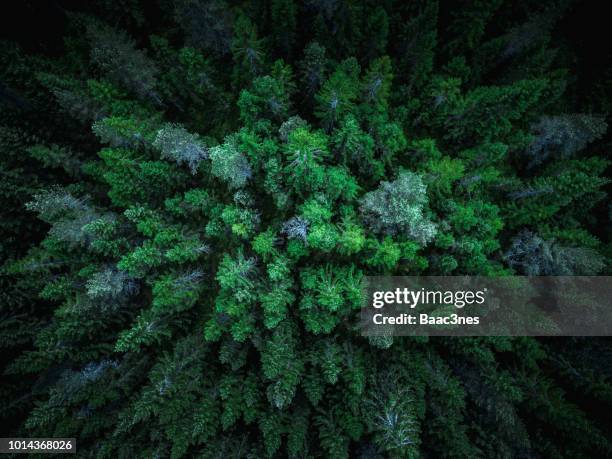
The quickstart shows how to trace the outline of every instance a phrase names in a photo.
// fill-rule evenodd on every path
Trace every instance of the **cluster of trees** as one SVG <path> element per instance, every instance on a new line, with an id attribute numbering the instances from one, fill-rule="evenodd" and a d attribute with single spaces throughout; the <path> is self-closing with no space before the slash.
<path id="1" fill-rule="evenodd" d="M 355 329 L 363 275 L 593 275 L 610 273 L 607 112 L 606 79 L 591 78 L 587 94 L 572 77 L 577 61 L 563 24 L 580 8 L 563 0 L 547 2 L 489 0 L 445 5 L 432 1 L 271 0 L 267 1 L 186 0 L 147 2 L 102 2 L 64 12 L 62 55 L 22 48 L 19 42 L 2 41 L 0 56 L 0 192 L 3 204 L 0 219 L 0 345 L 2 349 L 1 421 L 5 436 L 74 437 L 83 457 L 245 457 L 416 458 L 604 457 L 612 454 L 611 343 L 603 339 L 465 338 L 364 339 Z"/>

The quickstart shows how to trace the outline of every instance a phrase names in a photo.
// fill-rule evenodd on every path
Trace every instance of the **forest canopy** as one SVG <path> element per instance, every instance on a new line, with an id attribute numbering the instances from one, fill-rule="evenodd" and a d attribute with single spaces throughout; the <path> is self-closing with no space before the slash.
<path id="1" fill-rule="evenodd" d="M 606 33 L 597 6 L 562 0 L 545 2 L 488 0 L 470 2 L 311 0 L 306 1 L 124 0 L 120 1 L 23 3 L 0 45 L 0 333 L 1 358 L 0 419 L 5 437 L 75 437 L 81 457 L 319 458 L 579 458 L 612 457 L 612 343 L 607 338 L 365 338 L 355 329 L 364 275 L 478 275 L 610 275 L 611 267 L 609 176 L 610 55 L 592 51 Z"/>

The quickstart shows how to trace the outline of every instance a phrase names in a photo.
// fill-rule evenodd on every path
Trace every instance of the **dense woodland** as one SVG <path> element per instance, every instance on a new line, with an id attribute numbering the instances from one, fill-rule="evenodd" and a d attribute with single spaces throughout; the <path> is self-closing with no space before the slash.
<path id="1" fill-rule="evenodd" d="M 1 437 L 76 437 L 79 457 L 113 458 L 190 457 L 213 458 L 612 458 L 612 342 L 605 338 L 365 338 L 355 329 L 364 275 L 611 275 L 609 134 L 611 78 L 605 5 L 594 2 L 482 0 L 459 2 L 368 0 L 247 1 L 189 0 L 57 2 L 25 1 L 3 16 L 5 37 L 0 45 L 0 413 Z"/>

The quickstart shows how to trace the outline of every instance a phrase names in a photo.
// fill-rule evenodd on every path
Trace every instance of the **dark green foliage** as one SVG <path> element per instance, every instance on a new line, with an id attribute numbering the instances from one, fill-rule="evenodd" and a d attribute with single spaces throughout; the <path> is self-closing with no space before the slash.
<path id="1" fill-rule="evenodd" d="M 364 275 L 595 275 L 610 272 L 606 119 L 607 95 L 595 104 L 568 75 L 575 71 L 574 50 L 562 37 L 571 7 L 562 2 L 413 2 L 326 0 L 220 1 L 182 0 L 153 2 L 99 2 L 65 15 L 66 28 L 54 30 L 63 43 L 60 56 L 6 42 L 0 53 L 0 154 L 2 211 L 0 225 L 0 342 L 4 375 L 0 398 L 5 436 L 75 437 L 82 457 L 246 457 L 414 458 L 609 457 L 612 453 L 610 342 L 602 339 L 542 340 L 531 338 L 365 339 L 353 327 L 362 303 L 361 281 Z M 605 74 L 595 86 L 606 87 Z"/>

